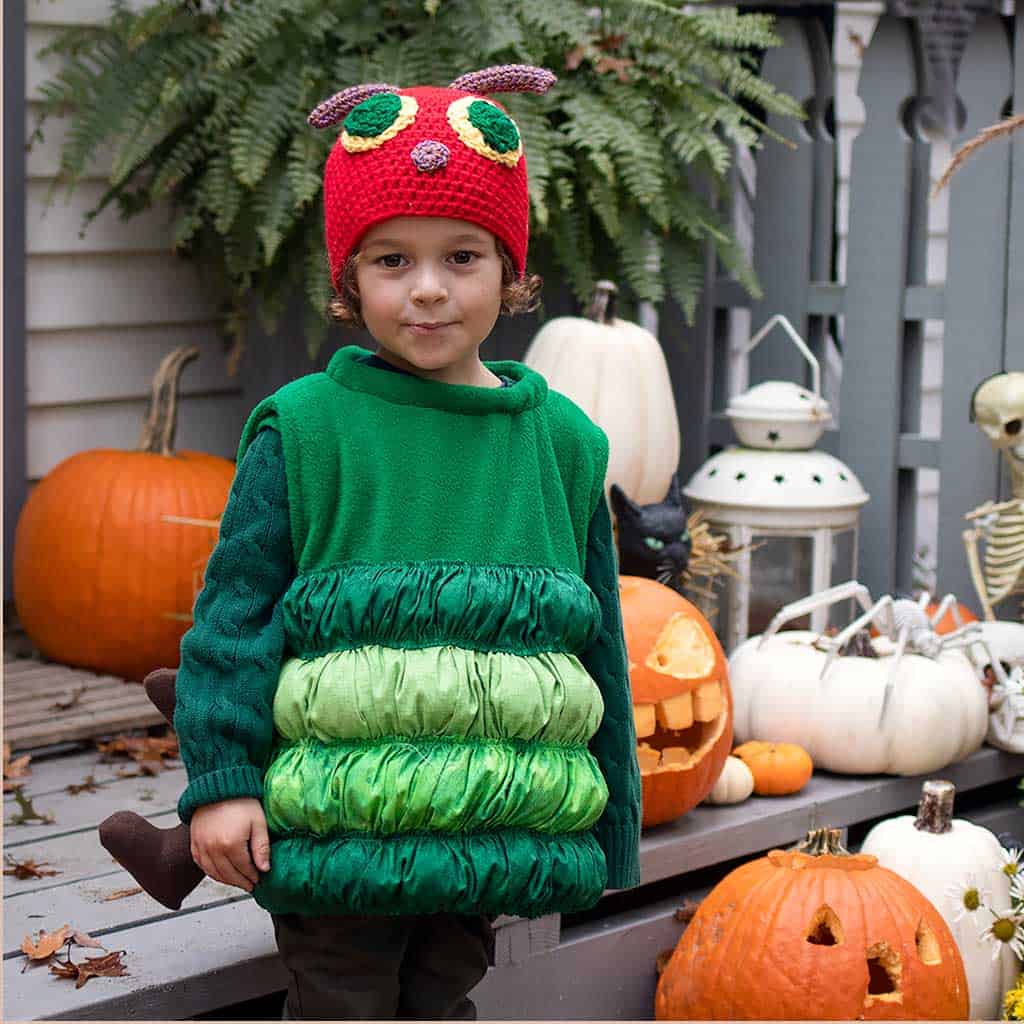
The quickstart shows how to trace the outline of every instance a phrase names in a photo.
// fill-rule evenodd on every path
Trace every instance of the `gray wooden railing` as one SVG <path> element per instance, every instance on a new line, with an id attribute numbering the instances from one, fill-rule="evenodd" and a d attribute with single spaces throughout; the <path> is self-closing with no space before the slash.
<path id="1" fill-rule="evenodd" d="M 920 126 L 925 85 L 914 32 L 906 19 L 884 16 L 865 52 L 858 90 L 866 122 L 853 144 L 846 284 L 834 278 L 835 144 L 824 123 L 835 77 L 821 24 L 805 17 L 783 17 L 778 24 L 786 45 L 766 55 L 764 72 L 777 86 L 805 102 L 810 115 L 804 125 L 771 124 L 795 144 L 795 150 L 768 139 L 758 153 L 754 210 L 754 258 L 765 296 L 749 306 L 754 329 L 774 312 L 786 313 L 821 357 L 826 329 L 834 330 L 843 355 L 839 429 L 829 432 L 822 444 L 852 466 L 872 496 L 862 516 L 860 577 L 875 594 L 911 588 L 917 470 L 930 467 L 940 471 L 938 585 L 969 602 L 974 599 L 961 538 L 964 513 L 1000 492 L 998 461 L 985 438 L 968 422 L 969 398 L 978 381 L 1001 369 L 1024 369 L 1024 141 L 992 143 L 965 165 L 950 184 L 947 279 L 943 285 L 926 284 L 930 143 Z M 714 448 L 733 441 L 724 415 L 726 310 L 748 304 L 734 282 L 715 277 L 691 329 L 669 310 L 662 314 L 661 336 L 676 384 L 683 438 L 682 475 L 687 478 Z M 989 16 L 976 22 L 962 60 L 957 89 L 964 116 L 953 147 L 1001 118 L 1011 102 L 1024 110 L 1024 59 L 1014 68 L 1013 51 L 1024 54 L 1024 29 Z M 921 373 L 924 320 L 944 320 L 941 436 L 921 434 Z M 751 385 L 766 379 L 803 379 L 798 354 L 783 347 L 760 346 L 749 368 Z"/>

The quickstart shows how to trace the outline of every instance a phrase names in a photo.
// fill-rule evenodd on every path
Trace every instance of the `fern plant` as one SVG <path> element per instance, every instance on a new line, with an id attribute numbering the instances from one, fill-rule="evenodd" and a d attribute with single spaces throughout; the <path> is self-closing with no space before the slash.
<path id="1" fill-rule="evenodd" d="M 298 288 L 308 296 L 308 336 L 314 352 L 324 337 L 329 286 L 320 209 L 321 171 L 335 134 L 309 129 L 304 117 L 319 101 L 351 83 L 444 84 L 468 70 L 513 61 L 547 66 L 560 77 L 557 87 L 544 96 L 498 96 L 521 127 L 529 167 L 532 230 L 531 266 L 546 276 L 566 279 L 582 302 L 601 276 L 623 280 L 637 299 L 659 302 L 669 293 L 691 316 L 703 285 L 704 245 L 710 239 L 724 265 L 756 294 L 756 282 L 731 234 L 696 184 L 713 194 L 724 186 L 733 146 L 755 146 L 763 128 L 752 110 L 802 117 L 801 107 L 757 76 L 758 53 L 778 44 L 769 16 L 658 0 L 402 0 L 160 0 L 138 11 L 117 0 L 105 25 L 64 29 L 46 49 L 62 58 L 59 73 L 42 87 L 44 101 L 36 135 L 54 112 L 71 114 L 58 181 L 73 189 L 97 149 L 113 150 L 109 186 L 87 221 L 113 202 L 124 218 L 168 199 L 174 214 L 174 246 L 213 274 L 225 298 L 227 331 L 240 343 L 252 294 L 269 329 Z"/>

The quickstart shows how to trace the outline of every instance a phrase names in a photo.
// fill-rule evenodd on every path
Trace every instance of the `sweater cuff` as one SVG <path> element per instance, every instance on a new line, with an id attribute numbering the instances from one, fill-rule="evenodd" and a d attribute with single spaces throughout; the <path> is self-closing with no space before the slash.
<path id="1" fill-rule="evenodd" d="M 625 889 L 640 886 L 639 833 L 633 826 L 621 824 L 613 828 L 597 826 L 596 837 L 605 854 L 608 871 L 607 889 Z"/>
<path id="2" fill-rule="evenodd" d="M 189 783 L 179 800 L 178 811 L 181 821 L 187 824 L 197 808 L 206 804 L 237 798 L 250 797 L 261 800 L 263 796 L 262 772 L 252 765 L 246 764 L 212 771 L 197 777 Z"/>

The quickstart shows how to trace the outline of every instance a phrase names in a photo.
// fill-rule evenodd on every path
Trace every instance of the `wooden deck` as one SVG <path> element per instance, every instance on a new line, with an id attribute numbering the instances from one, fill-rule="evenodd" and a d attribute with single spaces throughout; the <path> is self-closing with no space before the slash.
<path id="1" fill-rule="evenodd" d="M 100 846 L 95 826 L 114 809 L 132 809 L 163 825 L 176 824 L 175 803 L 185 780 L 184 770 L 175 767 L 155 777 L 118 778 L 119 765 L 102 764 L 99 753 L 87 751 L 33 761 L 24 789 L 38 812 L 53 815 L 53 823 L 5 826 L 4 852 L 20 860 L 46 861 L 62 874 L 28 881 L 4 878 L 4 1019 L 182 1019 L 284 989 L 287 980 L 277 960 L 269 918 L 245 893 L 206 879 L 179 912 L 170 912 L 143 894 L 105 901 L 110 894 L 134 887 L 134 882 Z M 825 824 L 850 827 L 915 806 L 921 780 L 884 777 L 856 778 L 817 774 L 803 792 L 790 798 L 757 798 L 733 807 L 700 807 L 680 821 L 650 832 L 641 844 L 643 886 L 623 911 L 623 894 L 605 897 L 606 916 L 559 929 L 557 917 L 532 923 L 508 917 L 499 921 L 497 963 L 474 993 L 482 1019 L 634 1019 L 651 1017 L 657 954 L 675 943 L 683 929 L 672 913 L 685 896 L 699 892 L 701 879 L 693 873 L 799 839 L 808 827 Z M 81 989 L 50 974 L 46 967 L 23 969 L 22 936 L 67 923 L 100 939 L 109 950 L 125 950 L 126 977 L 90 979 Z M 962 815 L 999 830 L 1024 826 L 1011 781 L 1024 774 L 1024 758 L 986 748 L 945 772 L 965 799 L 998 791 L 998 798 Z M 91 775 L 97 791 L 71 795 L 66 787 L 82 782 Z M 11 794 L 5 795 L 5 819 L 17 809 Z M 100 952 L 76 950 L 76 959 Z"/>
<path id="2" fill-rule="evenodd" d="M 142 685 L 109 675 L 104 675 L 31 658 L 5 658 L 3 668 L 3 711 L 4 739 L 15 751 L 163 723 L 163 718 L 148 699 Z"/>

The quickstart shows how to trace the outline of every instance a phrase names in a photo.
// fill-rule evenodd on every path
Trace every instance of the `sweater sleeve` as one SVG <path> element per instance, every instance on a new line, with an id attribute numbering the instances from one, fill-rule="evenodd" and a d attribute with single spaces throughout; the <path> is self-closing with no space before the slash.
<path id="1" fill-rule="evenodd" d="M 590 523 L 586 553 L 585 579 L 600 603 L 602 619 L 599 635 L 581 656 L 582 662 L 601 690 L 605 708 L 603 721 L 589 746 L 599 764 L 609 789 L 609 800 L 593 831 L 606 856 L 609 888 L 628 888 L 640 885 L 639 845 L 641 806 L 640 778 L 636 755 L 636 738 L 618 586 L 618 571 L 609 511 L 602 491 Z"/>
<path id="2" fill-rule="evenodd" d="M 181 663 L 177 674 L 174 724 L 189 782 L 177 805 L 182 822 L 188 822 L 198 806 L 235 797 L 262 797 L 264 771 L 273 736 L 272 705 L 285 645 L 281 599 L 294 574 L 284 465 L 280 437 L 275 429 L 260 430 L 239 463 L 221 523 L 219 540 L 207 564 L 204 586 L 194 607 L 194 623 L 181 642 Z"/>

